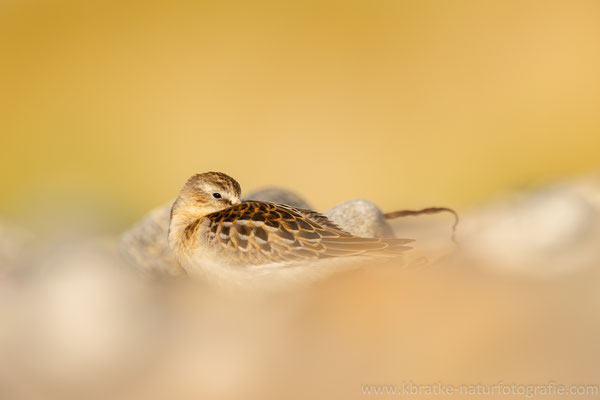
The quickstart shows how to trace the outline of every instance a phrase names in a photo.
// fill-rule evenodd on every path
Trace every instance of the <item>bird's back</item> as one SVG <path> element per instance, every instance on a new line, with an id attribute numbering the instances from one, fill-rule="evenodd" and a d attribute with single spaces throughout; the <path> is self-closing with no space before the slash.
<path id="1" fill-rule="evenodd" d="M 252 266 L 279 263 L 295 263 L 325 258 L 340 257 L 367 256 L 394 257 L 409 249 L 406 244 L 413 241 L 408 239 L 382 238 L 366 238 L 354 236 L 343 230 L 323 215 L 310 210 L 298 209 L 290 206 L 254 201 L 248 201 L 208 215 L 190 226 L 189 231 L 204 227 L 201 237 L 196 238 L 198 245 L 203 246 L 216 258 L 230 264 Z M 194 232 L 187 232 L 191 237 Z"/>

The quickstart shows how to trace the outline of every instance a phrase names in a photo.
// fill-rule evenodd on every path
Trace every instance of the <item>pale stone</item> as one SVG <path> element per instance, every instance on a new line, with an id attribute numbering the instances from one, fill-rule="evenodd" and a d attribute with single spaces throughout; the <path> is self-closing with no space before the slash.
<path id="1" fill-rule="evenodd" d="M 343 229 L 356 236 L 367 237 L 394 237 L 393 231 L 391 227 L 387 222 L 382 212 L 376 204 L 368 200 L 362 199 L 349 200 L 338 205 L 325 212 L 326 216 Z"/>

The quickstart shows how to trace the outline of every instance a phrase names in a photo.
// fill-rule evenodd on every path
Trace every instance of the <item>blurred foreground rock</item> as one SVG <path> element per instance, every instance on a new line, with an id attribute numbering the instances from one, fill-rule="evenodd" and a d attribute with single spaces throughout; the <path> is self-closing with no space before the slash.
<path id="1" fill-rule="evenodd" d="M 406 269 L 394 264 L 370 264 L 303 290 L 262 297 L 226 296 L 211 291 L 192 279 L 141 279 L 107 255 L 75 242 L 42 252 L 32 259 L 29 273 L 0 280 L 0 398 L 14 400 L 126 399 L 324 399 L 408 398 L 404 396 L 367 395 L 364 388 L 376 384 L 402 387 L 403 383 L 459 385 L 535 384 L 597 385 L 597 372 L 600 301 L 598 265 L 574 277 L 540 284 L 516 279 L 499 279 L 468 260 L 456 258 L 433 268 Z M 465 394 L 445 397 L 458 399 L 491 397 Z M 576 398 L 596 398 L 598 392 L 588 392 Z"/>
<path id="2" fill-rule="evenodd" d="M 464 241 L 464 247 L 467 254 L 486 267 L 495 271 L 535 277 L 554 277 L 571 273 L 598 263 L 600 257 L 600 179 L 584 179 L 577 181 L 560 184 L 526 193 L 519 193 L 490 205 L 470 214 L 463 225 L 461 237 Z"/>
<path id="3" fill-rule="evenodd" d="M 0 348 L 0 399 L 73 398 L 78 393 L 87 393 L 86 398 L 92 395 L 105 396 L 105 391 L 130 379 L 131 374 L 136 374 L 151 362 L 152 347 L 166 326 L 160 323 L 160 311 L 150 286 L 126 268 L 103 247 L 86 240 L 70 238 L 40 245 L 24 259 L 20 259 L 19 271 L 0 282 Z"/>

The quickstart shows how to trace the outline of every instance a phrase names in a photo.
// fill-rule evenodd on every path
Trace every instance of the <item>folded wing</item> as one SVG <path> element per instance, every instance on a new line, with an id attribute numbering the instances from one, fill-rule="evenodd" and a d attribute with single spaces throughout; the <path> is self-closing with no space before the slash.
<path id="1" fill-rule="evenodd" d="M 322 258 L 358 256 L 362 255 L 373 256 L 394 257 L 409 249 L 405 244 L 413 241 L 408 239 L 361 238 L 344 231 L 321 214 L 308 210 L 297 209 L 293 207 L 262 202 L 249 201 L 206 216 L 209 221 L 208 243 L 210 248 L 232 263 L 243 265 L 257 265 L 282 262 L 308 261 Z"/>

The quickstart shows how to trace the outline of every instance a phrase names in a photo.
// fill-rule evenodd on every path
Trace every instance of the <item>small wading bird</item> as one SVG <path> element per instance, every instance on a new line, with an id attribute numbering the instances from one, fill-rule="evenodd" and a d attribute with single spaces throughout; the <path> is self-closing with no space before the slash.
<path id="1" fill-rule="evenodd" d="M 223 284 L 280 283 L 286 280 L 290 283 L 315 280 L 336 271 L 357 264 L 351 261 L 370 259 L 377 257 L 395 257 L 412 247 L 404 246 L 413 240 L 407 239 L 358 237 L 346 232 L 323 215 L 313 211 L 280 204 L 257 201 L 241 201 L 241 188 L 238 182 L 229 176 L 219 172 L 208 172 L 193 176 L 186 182 L 172 208 L 169 232 L 169 244 L 183 268 L 192 275 L 200 275 Z"/>

